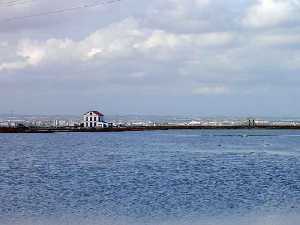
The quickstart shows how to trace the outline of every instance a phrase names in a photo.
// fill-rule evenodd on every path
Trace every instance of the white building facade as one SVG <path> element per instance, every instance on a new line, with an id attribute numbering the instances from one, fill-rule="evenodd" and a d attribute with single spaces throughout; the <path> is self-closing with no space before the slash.
<path id="1" fill-rule="evenodd" d="M 84 127 L 87 128 L 103 128 L 108 127 L 108 122 L 107 124 L 104 120 L 104 115 L 101 113 L 97 111 L 89 111 L 83 115 L 83 119 Z"/>

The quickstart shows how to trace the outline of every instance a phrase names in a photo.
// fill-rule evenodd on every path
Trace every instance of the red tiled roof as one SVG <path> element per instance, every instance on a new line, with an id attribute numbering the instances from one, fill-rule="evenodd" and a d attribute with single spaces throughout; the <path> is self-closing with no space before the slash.
<path id="1" fill-rule="evenodd" d="M 99 116 L 103 116 L 105 115 L 98 111 L 90 111 L 85 114 L 87 114 L 91 113 L 91 112 Z"/>

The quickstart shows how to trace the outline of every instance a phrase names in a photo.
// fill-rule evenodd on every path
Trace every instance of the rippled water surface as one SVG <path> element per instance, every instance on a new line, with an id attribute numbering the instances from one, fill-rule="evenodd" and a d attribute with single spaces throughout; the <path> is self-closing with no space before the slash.
<path id="1" fill-rule="evenodd" d="M 300 159 L 300 131 L 259 131 L 255 130 L 211 131 L 175 131 L 112 133 L 68 133 L 46 134 L 0 134 L 0 224 L 47 224 L 51 225 L 58 224 L 119 224 L 223 224 L 296 225 L 300 224 Z"/>

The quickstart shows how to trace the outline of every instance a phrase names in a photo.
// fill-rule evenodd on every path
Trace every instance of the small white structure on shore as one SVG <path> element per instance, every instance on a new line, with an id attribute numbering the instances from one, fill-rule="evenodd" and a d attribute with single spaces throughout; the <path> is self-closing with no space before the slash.
<path id="1" fill-rule="evenodd" d="M 84 127 L 87 128 L 104 128 L 109 127 L 109 125 L 108 123 L 104 121 L 104 115 L 101 113 L 97 111 L 89 111 L 83 115 L 83 119 Z"/>

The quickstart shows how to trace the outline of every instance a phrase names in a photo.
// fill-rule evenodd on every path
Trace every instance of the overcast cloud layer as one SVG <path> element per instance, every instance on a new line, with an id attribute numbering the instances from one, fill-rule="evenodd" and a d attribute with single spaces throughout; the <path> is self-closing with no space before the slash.
<path id="1" fill-rule="evenodd" d="M 89 4 L 102 1 L 91 0 L 61 1 L 33 0 L 19 1 L 23 4 L 8 5 L 7 1 L 0 1 L 0 114 L 14 110 L 19 113 L 55 114 L 60 113 L 76 114 L 91 109 L 98 109 L 110 114 L 179 114 L 255 116 L 300 116 L 300 73 L 300 0 L 294 0 L 151 0 L 124 0 L 114 3 L 50 16 L 15 19 L 24 16 Z"/>

